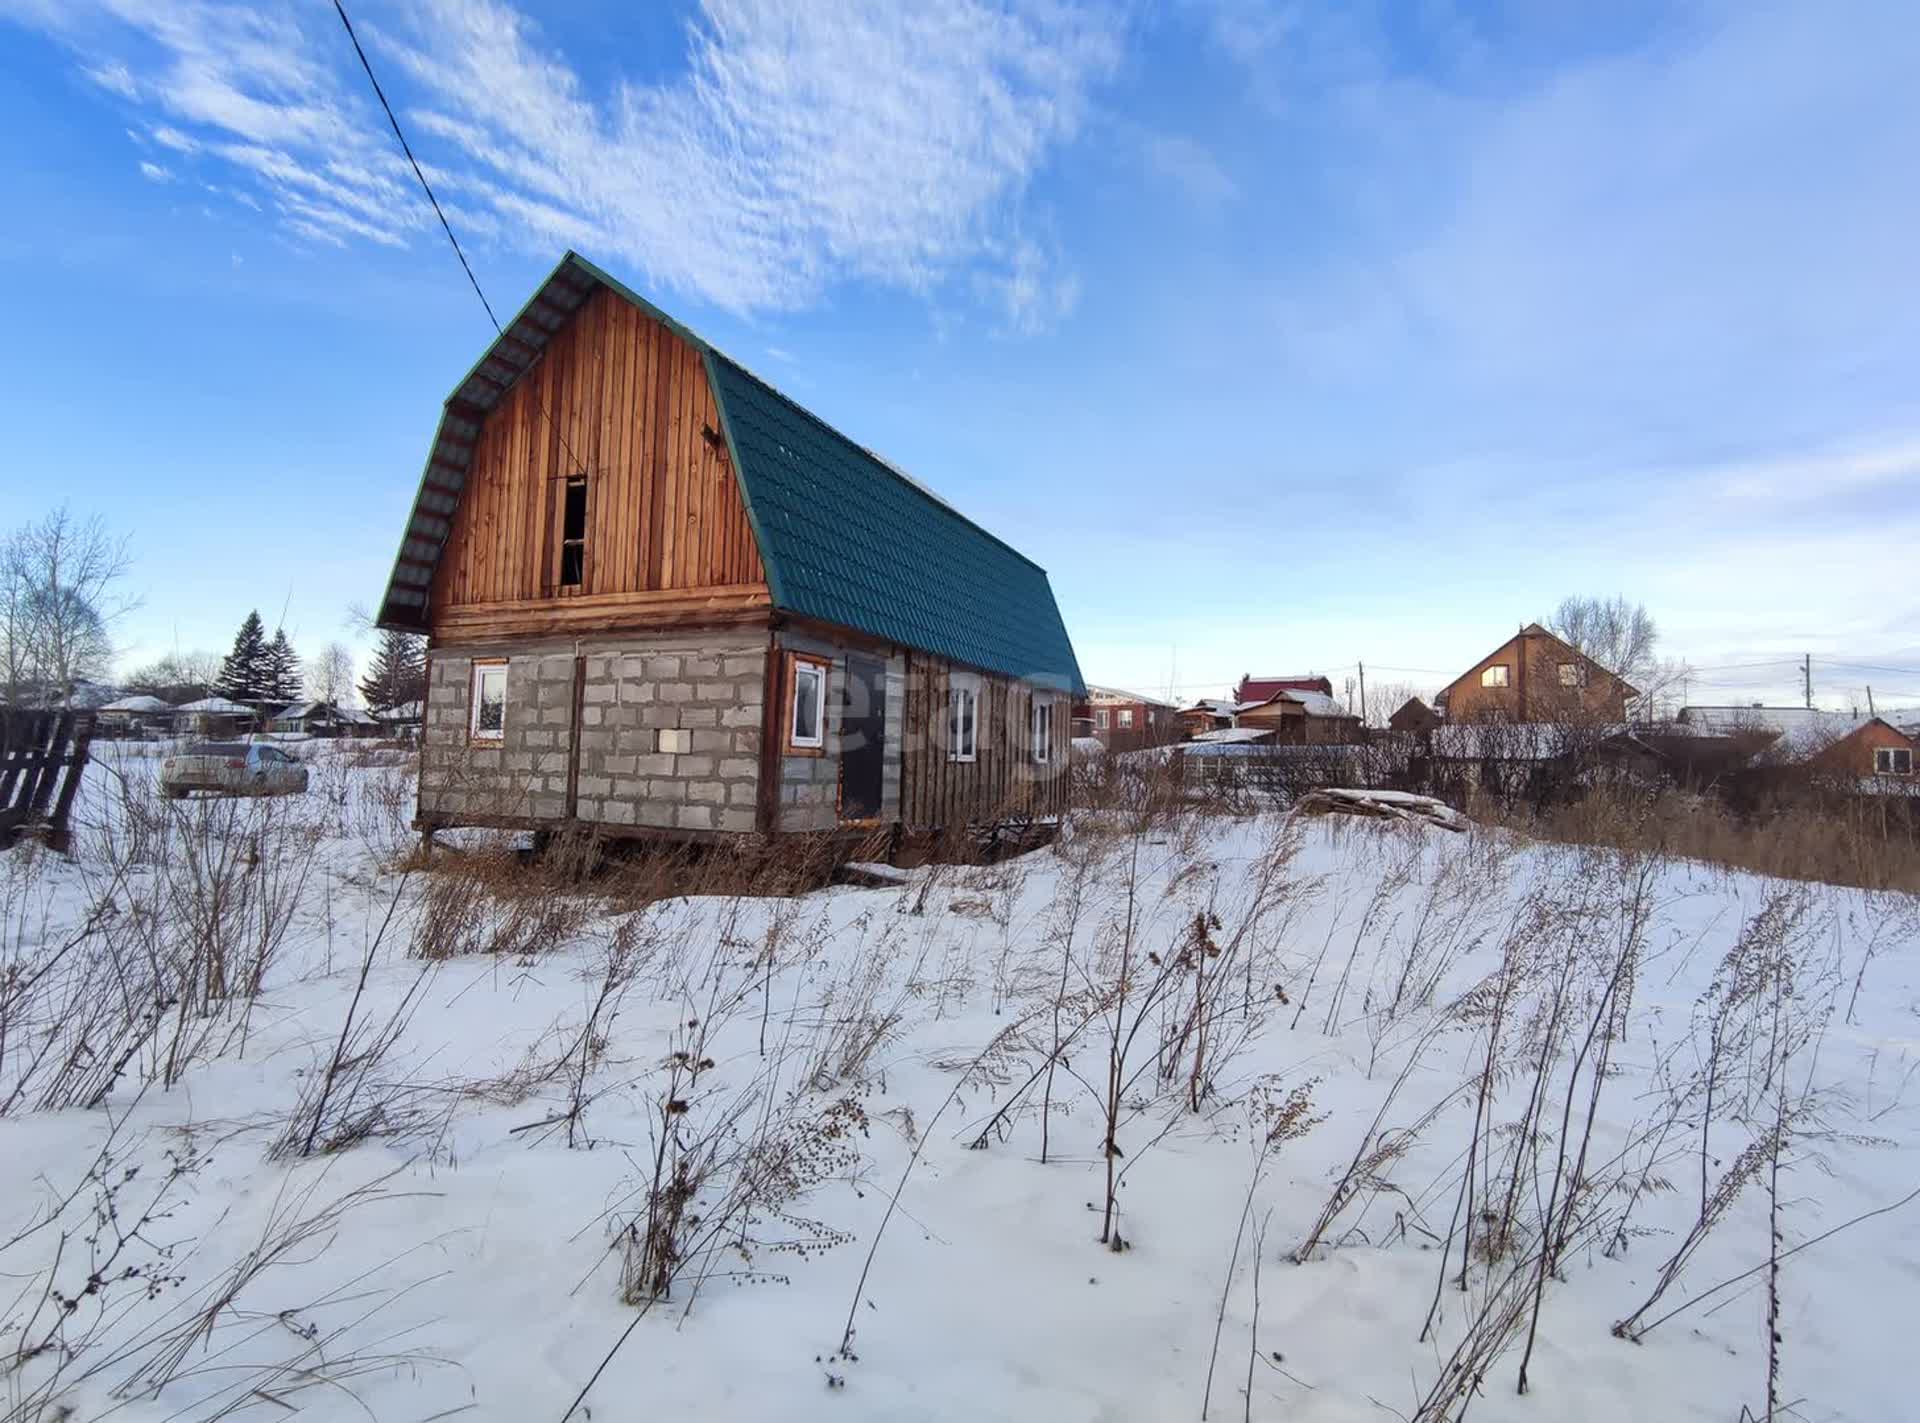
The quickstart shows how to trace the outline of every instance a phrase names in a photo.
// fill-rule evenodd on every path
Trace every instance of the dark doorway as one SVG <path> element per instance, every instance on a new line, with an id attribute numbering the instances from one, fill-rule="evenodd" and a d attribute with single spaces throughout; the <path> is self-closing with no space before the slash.
<path id="1" fill-rule="evenodd" d="M 862 656 L 848 655 L 843 683 L 840 747 L 840 819 L 844 821 L 875 820 L 881 816 L 885 757 L 885 664 Z"/>

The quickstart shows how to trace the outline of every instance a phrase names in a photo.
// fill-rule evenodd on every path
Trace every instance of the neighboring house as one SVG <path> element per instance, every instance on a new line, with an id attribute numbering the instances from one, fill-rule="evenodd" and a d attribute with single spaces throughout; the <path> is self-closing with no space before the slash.
<path id="1" fill-rule="evenodd" d="M 1884 718 L 1802 707 L 1722 706 L 1686 706 L 1679 712 L 1678 724 L 1703 735 L 1722 737 L 1744 746 L 1763 766 L 1802 767 L 1819 773 L 1852 777 L 1892 776 L 1907 777 L 1914 775 L 1914 740 Z"/>
<path id="2" fill-rule="evenodd" d="M 1358 718 L 1348 713 L 1330 694 L 1312 690 L 1280 690 L 1259 701 L 1242 704 L 1235 709 L 1234 726 L 1274 730 L 1276 744 L 1308 745 L 1357 744 L 1363 739 Z"/>
<path id="3" fill-rule="evenodd" d="M 377 711 L 373 714 L 383 735 L 392 739 L 407 740 L 416 740 L 422 723 L 424 704 L 420 700 L 413 700 L 393 707 Z"/>
<path id="4" fill-rule="evenodd" d="M 1627 702 L 1639 695 L 1638 690 L 1536 622 L 1525 627 L 1437 694 L 1436 706 L 1447 721 L 1455 724 L 1475 721 L 1542 722 L 1579 721 L 1605 723 L 1625 721 Z"/>
<path id="5" fill-rule="evenodd" d="M 151 695 L 132 695 L 104 704 L 97 711 L 96 724 L 100 735 L 122 737 L 137 736 L 170 730 L 173 720 L 174 708 L 162 699 Z"/>
<path id="6" fill-rule="evenodd" d="M 1389 718 L 1388 726 L 1390 731 L 1416 734 L 1430 731 L 1440 724 L 1440 719 L 1431 707 L 1418 697 L 1410 697 Z"/>
<path id="7" fill-rule="evenodd" d="M 1279 692 L 1286 691 L 1313 692 L 1329 697 L 1334 693 L 1331 681 L 1324 676 L 1316 674 L 1273 675 L 1257 676 L 1245 674 L 1235 690 L 1234 701 L 1244 704 L 1265 702 Z"/>
<path id="8" fill-rule="evenodd" d="M 267 729 L 278 734 L 301 734 L 317 737 L 354 737 L 376 735 L 380 725 L 371 713 L 322 701 L 310 701 L 285 707 L 270 718 Z"/>
<path id="9" fill-rule="evenodd" d="M 1203 699 L 1177 712 L 1177 718 L 1181 733 L 1185 738 L 1192 739 L 1208 731 L 1232 728 L 1239 703 L 1233 700 Z"/>
<path id="10" fill-rule="evenodd" d="M 419 809 L 422 829 L 463 824 L 667 834 L 678 838 L 890 827 L 925 833 L 1064 811 L 1072 700 L 1086 689 L 1044 570 L 881 459 L 789 399 L 592 264 L 569 252 L 447 399 L 379 616 L 379 626 L 430 634 Z"/>
<path id="11" fill-rule="evenodd" d="M 215 695 L 189 702 L 173 708 L 172 729 L 176 735 L 216 740 L 247 734 L 256 729 L 260 715 L 254 707 Z"/>
<path id="12" fill-rule="evenodd" d="M 1172 704 L 1125 690 L 1089 685 L 1086 697 L 1074 707 L 1075 734 L 1091 734 L 1112 750 L 1131 750 L 1150 745 L 1158 745 L 1177 739 L 1180 731 L 1179 711 Z"/>

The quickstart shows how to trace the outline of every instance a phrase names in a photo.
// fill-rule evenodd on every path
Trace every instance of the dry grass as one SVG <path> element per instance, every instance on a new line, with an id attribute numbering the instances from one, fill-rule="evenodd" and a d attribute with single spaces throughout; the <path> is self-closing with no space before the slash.
<path id="1" fill-rule="evenodd" d="M 1596 789 L 1575 802 L 1537 810 L 1478 800 L 1468 805 L 1469 815 L 1537 839 L 1686 858 L 1730 870 L 1865 889 L 1920 893 L 1920 821 L 1906 801 L 1882 797 L 1809 794 L 1769 801 L 1748 814 L 1738 814 L 1716 799 L 1669 789 L 1645 791 L 1609 787 Z"/>

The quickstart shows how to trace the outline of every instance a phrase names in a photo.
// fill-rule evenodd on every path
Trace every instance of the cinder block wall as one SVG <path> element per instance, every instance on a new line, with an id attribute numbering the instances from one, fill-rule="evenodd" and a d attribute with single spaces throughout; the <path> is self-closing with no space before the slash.
<path id="1" fill-rule="evenodd" d="M 767 634 L 743 631 L 658 636 L 585 644 L 586 669 L 578 789 L 578 817 L 611 825 L 740 832 L 754 830 L 763 716 Z"/>
<path id="2" fill-rule="evenodd" d="M 821 756 L 781 756 L 781 787 L 777 824 L 779 830 L 833 830 L 838 824 L 839 779 L 843 690 L 846 668 L 847 647 L 824 639 L 786 632 L 781 638 L 781 651 L 803 652 L 833 659 L 826 702 L 826 742 Z M 886 664 L 885 751 L 883 766 L 881 821 L 899 818 L 905 690 L 905 658 L 899 654 L 875 659 Z M 775 721 L 784 743 L 787 708 L 782 706 Z"/>
<path id="3" fill-rule="evenodd" d="M 755 828 L 767 636 L 744 630 L 616 637 L 535 645 L 516 645 L 482 651 L 436 649 L 430 654 L 428 703 L 423 730 L 420 807 L 426 818 L 560 821 L 565 815 L 575 655 L 584 658 L 576 813 L 582 822 L 663 829 L 750 831 Z M 499 743 L 469 744 L 471 663 L 485 657 L 506 658 L 509 669 L 504 734 Z"/>
<path id="4" fill-rule="evenodd" d="M 427 704 L 424 711 L 419 803 L 422 816 L 432 819 L 480 819 L 558 821 L 564 817 L 569 754 L 573 669 L 571 645 L 494 651 L 465 655 L 436 650 L 429 655 Z M 497 742 L 469 743 L 472 661 L 505 657 L 508 662 L 507 712 L 503 737 Z"/>

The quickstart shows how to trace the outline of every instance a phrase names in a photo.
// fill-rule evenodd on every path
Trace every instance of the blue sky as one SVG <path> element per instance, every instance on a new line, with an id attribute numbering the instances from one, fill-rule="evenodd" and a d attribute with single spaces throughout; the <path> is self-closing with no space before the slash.
<path id="1" fill-rule="evenodd" d="M 1701 701 L 1788 696 L 1808 651 L 1823 698 L 1920 705 L 1920 362 L 1920 164 L 1920 14 L 1909 4 L 1070 4 L 1060 0 L 709 0 L 697 5 L 362 0 L 348 8 L 497 310 L 512 310 L 570 244 L 616 272 L 835 423 L 885 452 L 1048 568 L 1089 679 L 1200 696 L 1245 672 L 1314 669 L 1431 689 L 1567 593 L 1623 593 L 1649 604 Z M 223 648 L 251 606 L 315 649 L 381 589 L 440 402 L 490 334 L 484 315 L 417 192 L 328 5 L 144 0 L 0 0 L 0 189 L 9 196 L 0 249 L 14 335 L 0 351 L 10 435 L 0 514 L 11 525 L 64 498 L 131 534 L 142 606 L 120 631 L 130 662 L 176 646 Z"/>

